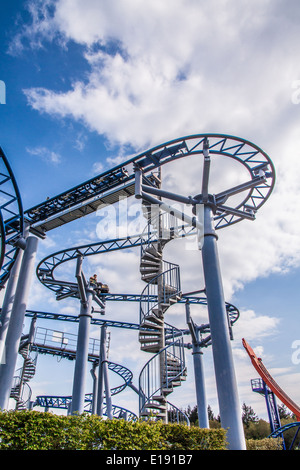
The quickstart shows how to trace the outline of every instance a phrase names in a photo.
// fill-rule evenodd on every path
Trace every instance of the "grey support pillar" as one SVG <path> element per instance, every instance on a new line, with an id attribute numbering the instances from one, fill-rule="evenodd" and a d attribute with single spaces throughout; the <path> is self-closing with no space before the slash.
<path id="1" fill-rule="evenodd" d="M 113 418 L 112 413 L 112 403 L 110 387 L 108 375 L 108 362 L 106 359 L 103 363 L 104 380 L 105 390 L 106 411 L 106 414 L 109 420 Z"/>
<path id="2" fill-rule="evenodd" d="M 99 362 L 98 383 L 97 407 L 97 415 L 102 416 L 103 414 L 104 389 L 104 372 L 103 374 L 104 368 L 104 362 L 106 358 L 105 354 L 106 332 L 106 326 L 104 325 L 101 327 L 100 342 Z"/>
<path id="3" fill-rule="evenodd" d="M 101 328 L 100 353 L 99 366 L 98 396 L 97 411 L 98 415 L 102 416 L 103 412 L 104 388 L 105 390 L 106 414 L 109 419 L 112 419 L 112 405 L 111 394 L 108 375 L 108 364 L 106 350 L 106 327 L 104 324 Z"/>
<path id="4" fill-rule="evenodd" d="M 96 414 L 97 407 L 98 387 L 98 381 L 99 377 L 98 370 L 98 363 L 94 362 L 93 365 L 92 369 L 90 371 L 93 381 L 93 395 L 92 399 L 91 412 L 92 414 Z"/>
<path id="5" fill-rule="evenodd" d="M 5 347 L 6 359 L 5 363 L 0 364 L 0 410 L 8 409 L 10 395 L 18 354 L 19 345 L 22 332 L 27 304 L 31 283 L 38 243 L 38 239 L 33 236 L 28 236 L 26 244 L 26 248 L 24 252 L 17 286 L 13 306 L 11 313 L 10 320 L 6 336 Z"/>
<path id="6" fill-rule="evenodd" d="M 190 305 L 188 301 L 185 303 L 186 309 L 186 313 L 187 323 L 189 327 L 192 339 L 192 353 L 194 368 L 196 395 L 197 406 L 199 426 L 201 428 L 209 428 L 209 424 L 207 404 L 205 389 L 205 385 L 203 363 L 202 359 L 203 355 L 199 342 L 199 333 L 190 315 Z"/>
<path id="7" fill-rule="evenodd" d="M 76 359 L 73 382 L 72 402 L 71 409 L 71 414 L 82 414 L 84 410 L 85 390 L 86 377 L 87 373 L 88 357 L 89 337 L 92 307 L 93 291 L 87 288 L 86 297 L 86 302 L 81 302 L 81 308 L 79 318 L 78 337 L 77 342 Z"/>
<path id="8" fill-rule="evenodd" d="M 204 211 L 204 242 L 202 250 L 203 266 L 205 280 L 208 310 L 212 342 L 212 348 L 214 363 L 218 396 L 221 424 L 223 428 L 228 429 L 227 434 L 227 440 L 229 444 L 229 449 L 234 450 L 245 450 L 245 440 L 241 414 L 241 407 L 239 401 L 233 360 L 228 327 L 228 323 L 218 256 L 216 235 L 214 230 L 212 216 L 212 209 L 206 204 Z"/>
<path id="9" fill-rule="evenodd" d="M 0 320 L 0 364 L 5 362 L 5 342 L 12 310 L 16 291 L 19 276 L 22 260 L 23 254 L 23 250 L 19 250 L 19 252 L 12 268 L 7 284 L 3 303 L 2 308 Z"/>
<path id="10" fill-rule="evenodd" d="M 209 428 L 208 414 L 206 396 L 204 382 L 203 359 L 203 354 L 199 346 L 200 345 L 193 345 L 193 352 L 192 354 L 193 358 L 195 378 L 196 394 L 198 415 L 199 427 L 202 428 Z"/>

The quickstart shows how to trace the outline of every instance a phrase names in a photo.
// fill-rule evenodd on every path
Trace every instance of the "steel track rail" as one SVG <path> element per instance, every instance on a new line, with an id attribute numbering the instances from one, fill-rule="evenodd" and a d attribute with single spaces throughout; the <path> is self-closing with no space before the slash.
<path id="1" fill-rule="evenodd" d="M 35 206 L 25 211 L 25 216 L 32 229 L 41 235 L 48 231 L 96 211 L 101 204 L 113 204 L 121 198 L 134 196 L 134 169 L 138 166 L 145 175 L 170 162 L 203 154 L 202 145 L 205 139 L 209 139 L 209 152 L 212 157 L 224 156 L 240 162 L 249 171 L 250 179 L 243 185 L 215 195 L 218 208 L 215 218 L 216 229 L 231 225 L 245 218 L 253 218 L 254 214 L 270 195 L 275 182 L 275 171 L 272 162 L 266 153 L 257 146 L 249 141 L 234 136 L 219 134 L 198 134 L 176 139 L 150 149 L 99 175 Z M 243 191 L 247 192 L 243 200 L 233 207 L 225 206 L 224 202 L 233 195 Z M 259 170 L 266 170 L 267 178 L 259 178 Z"/>

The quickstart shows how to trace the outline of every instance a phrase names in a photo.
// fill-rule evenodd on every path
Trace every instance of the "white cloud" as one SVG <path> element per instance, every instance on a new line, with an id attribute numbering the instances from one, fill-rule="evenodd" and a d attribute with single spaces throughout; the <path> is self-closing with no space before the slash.
<path id="1" fill-rule="evenodd" d="M 94 175 L 100 174 L 103 170 L 103 163 L 101 162 L 95 162 L 94 164 L 93 162 L 92 173 Z"/>
<path id="2" fill-rule="evenodd" d="M 280 322 L 278 318 L 271 317 L 266 315 L 260 315 L 256 313 L 252 310 L 240 310 L 240 317 L 234 327 L 234 337 L 241 339 L 241 337 L 246 334 L 247 335 L 245 339 L 248 341 L 257 340 L 257 338 L 263 338 L 267 336 L 272 336 L 278 329 Z M 261 351 L 255 350 L 257 354 L 262 353 L 262 349 Z"/>
<path id="3" fill-rule="evenodd" d="M 180 0 L 173 0 L 171 9 L 168 4 L 157 1 L 141 5 L 135 0 L 104 2 L 89 0 L 84 4 L 78 1 L 58 0 L 53 18 L 48 15 L 39 25 L 38 32 L 45 29 L 45 39 L 49 39 L 50 29 L 54 38 L 57 33 L 86 47 L 85 57 L 90 66 L 90 74 L 85 82 L 78 82 L 74 76 L 73 86 L 69 91 L 60 93 L 42 88 L 27 89 L 26 94 L 29 104 L 35 109 L 62 117 L 70 116 L 81 121 L 91 129 L 107 136 L 111 141 L 124 144 L 129 142 L 139 148 L 182 134 L 213 129 L 247 132 L 262 132 L 260 122 L 264 121 L 264 128 L 270 127 L 285 101 L 290 100 L 292 82 L 298 78 L 299 68 L 295 63 L 296 44 L 288 39 L 295 38 L 295 25 L 287 29 L 293 9 L 283 22 L 274 15 L 274 2 L 240 2 L 238 7 L 230 1 L 199 2 Z M 31 34 L 35 34 L 36 27 L 32 27 Z M 281 36 L 282 27 L 287 36 Z"/>
<path id="4" fill-rule="evenodd" d="M 29 148 L 30 147 L 26 148 L 26 150 L 29 154 L 34 155 L 39 157 L 43 160 L 48 163 L 57 164 L 61 162 L 61 155 L 58 153 L 50 150 L 45 147 L 41 147 Z"/>

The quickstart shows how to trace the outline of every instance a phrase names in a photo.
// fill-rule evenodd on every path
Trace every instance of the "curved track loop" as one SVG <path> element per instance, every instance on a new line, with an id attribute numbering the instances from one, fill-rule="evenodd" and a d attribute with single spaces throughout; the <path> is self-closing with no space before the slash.
<path id="1" fill-rule="evenodd" d="M 196 155 L 203 155 L 203 143 L 205 139 L 209 138 L 209 151 L 212 158 L 217 159 L 221 157 L 230 158 L 241 163 L 248 172 L 250 179 L 242 189 L 240 187 L 232 188 L 231 192 L 220 193 L 215 195 L 216 208 L 215 219 L 215 228 L 219 229 L 233 224 L 240 221 L 248 214 L 250 218 L 264 203 L 269 196 L 273 188 L 275 180 L 275 171 L 272 162 L 266 153 L 253 143 L 241 138 L 222 134 L 197 134 L 176 139 L 150 149 L 105 172 L 26 211 L 25 215 L 31 227 L 43 233 L 93 212 L 99 208 L 99 204 L 111 204 L 118 201 L 120 197 L 131 197 L 135 193 L 134 185 L 134 167 L 137 166 L 142 169 L 144 175 L 147 175 L 161 166 L 182 158 L 189 158 Z M 230 197 L 244 190 L 245 194 L 241 201 L 231 206 L 223 205 Z M 261 171 L 265 172 L 264 178 L 259 175 Z"/>
<path id="2" fill-rule="evenodd" d="M 248 354 L 254 367 L 259 374 L 262 379 L 279 399 L 286 405 L 288 409 L 294 413 L 298 421 L 300 420 L 300 408 L 281 388 L 276 382 L 270 374 L 264 365 L 261 359 L 257 357 L 253 350 L 250 346 L 245 339 L 242 339 L 243 346 Z"/>
<path id="3" fill-rule="evenodd" d="M 18 241 L 24 234 L 24 224 L 22 203 L 18 187 L 13 173 L 6 157 L 0 146 L 0 239 L 0 288 L 3 287 L 9 276 L 12 267 L 16 259 L 19 250 Z"/>
<path id="4" fill-rule="evenodd" d="M 300 423 L 299 421 L 297 422 L 292 422 L 280 427 L 271 433 L 268 437 L 271 438 L 278 438 L 278 437 L 283 439 L 283 446 L 284 450 L 292 450 L 299 449 L 300 441 L 299 430 L 300 432 Z M 289 433 L 289 435 L 292 428 L 294 432 L 294 436 L 290 440 L 288 447 L 286 444 L 287 439 L 285 439 L 285 434 Z"/>

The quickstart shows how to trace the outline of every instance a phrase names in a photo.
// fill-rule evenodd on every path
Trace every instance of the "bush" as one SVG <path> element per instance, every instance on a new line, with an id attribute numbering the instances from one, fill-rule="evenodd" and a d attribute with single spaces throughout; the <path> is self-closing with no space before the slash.
<path id="1" fill-rule="evenodd" d="M 260 440 L 256 439 L 247 439 L 246 442 L 247 450 L 282 450 L 282 442 L 281 438 L 265 438 Z"/>
<path id="2" fill-rule="evenodd" d="M 140 421 L 136 422 L 120 420 L 105 420 L 98 416 L 86 414 L 75 416 L 65 416 L 33 411 L 5 411 L 0 413 L 0 450 L 169 450 L 173 449 L 188 450 L 221 450 L 226 449 L 226 431 L 222 429 L 216 429 L 208 430 L 184 425 L 168 424 Z"/>
<path id="3" fill-rule="evenodd" d="M 189 427 L 185 425 L 169 424 L 162 427 L 162 435 L 168 444 L 168 449 L 177 450 L 182 450 L 186 449 L 193 450 L 222 450 L 226 449 L 226 431 L 223 429 L 201 429 L 195 426 Z"/>

